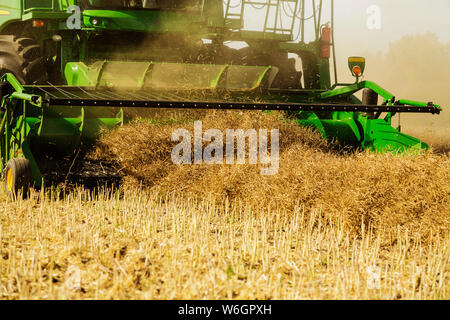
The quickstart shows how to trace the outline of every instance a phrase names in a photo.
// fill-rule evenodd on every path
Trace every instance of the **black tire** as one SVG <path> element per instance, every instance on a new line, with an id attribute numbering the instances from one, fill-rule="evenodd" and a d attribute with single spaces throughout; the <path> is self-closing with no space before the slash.
<path id="1" fill-rule="evenodd" d="M 374 106 L 378 105 L 378 99 L 379 97 L 377 93 L 371 89 L 367 88 L 363 90 L 362 100 L 362 104 L 365 105 L 374 105 Z M 375 116 L 375 112 L 366 112 L 362 114 L 368 117 L 368 118 L 373 119 Z"/>
<path id="2" fill-rule="evenodd" d="M 33 182 L 31 165 L 29 160 L 25 159 L 14 158 L 9 160 L 4 171 L 4 188 L 7 195 L 16 198 L 20 193 L 24 198 L 28 195 L 29 189 Z"/>
<path id="3" fill-rule="evenodd" d="M 42 56 L 40 47 L 33 38 L 19 37 L 12 35 L 0 35 L 0 77 L 6 73 L 13 73 L 22 84 L 42 84 L 46 82 L 48 78 L 45 61 Z"/>
<path id="4" fill-rule="evenodd" d="M 364 105 L 378 105 L 378 101 L 379 97 L 377 93 L 374 91 L 368 88 L 367 88 L 363 90 L 362 103 Z"/>

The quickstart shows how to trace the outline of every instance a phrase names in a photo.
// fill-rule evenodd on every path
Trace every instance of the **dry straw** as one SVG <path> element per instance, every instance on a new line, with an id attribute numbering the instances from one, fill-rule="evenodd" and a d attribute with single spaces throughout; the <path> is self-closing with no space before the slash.
<path id="1" fill-rule="evenodd" d="M 171 132 L 180 127 L 193 131 L 193 122 L 178 123 L 175 116 L 172 124 L 154 125 L 143 122 L 136 122 L 102 138 L 96 153 L 97 157 L 116 161 L 118 169 L 126 173 L 125 185 L 129 187 L 144 186 L 162 194 L 173 193 L 207 197 L 211 194 L 221 200 L 242 201 L 256 208 L 273 208 L 291 210 L 299 206 L 309 210 L 321 210 L 326 217 L 344 216 L 346 225 L 354 231 L 359 232 L 362 223 L 373 227 L 394 230 L 399 226 L 422 235 L 425 241 L 430 231 L 439 232 L 450 229 L 450 161 L 448 156 L 429 153 L 418 155 L 402 155 L 343 152 L 308 129 L 302 128 L 289 121 L 281 120 L 278 113 L 267 114 L 262 112 L 226 113 L 219 111 L 206 114 L 203 120 L 203 129 L 215 128 L 223 130 L 230 128 L 264 128 L 269 129 L 276 128 L 280 130 L 280 170 L 276 176 L 261 176 L 259 167 L 250 165 L 172 165 L 170 158 L 171 150 L 176 143 L 170 141 Z"/>
<path id="2" fill-rule="evenodd" d="M 30 199 L 13 202 L 0 193 L 0 299 L 354 299 L 450 299 L 450 237 L 449 232 L 450 160 L 448 156 L 429 153 L 421 155 L 377 155 L 366 153 L 346 153 L 325 142 L 310 131 L 280 120 L 277 113 L 204 113 L 203 128 L 280 128 L 280 173 L 274 176 L 261 176 L 256 166 L 175 166 L 170 163 L 171 132 L 178 127 L 192 129 L 192 122 L 186 114 L 171 113 L 171 121 L 137 122 L 104 136 L 91 156 L 114 161 L 118 169 L 128 174 L 123 190 L 105 190 L 95 193 L 79 190 L 63 195 L 52 192 L 33 193 Z"/>

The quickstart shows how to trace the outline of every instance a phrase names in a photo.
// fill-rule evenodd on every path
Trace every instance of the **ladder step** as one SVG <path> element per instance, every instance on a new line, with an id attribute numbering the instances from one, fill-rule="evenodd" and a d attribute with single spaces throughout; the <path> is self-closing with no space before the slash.
<path id="1" fill-rule="evenodd" d="M 242 4 L 244 5 L 249 4 L 257 5 L 272 6 L 277 6 L 283 2 L 287 2 L 296 3 L 299 1 L 297 0 L 281 0 L 274 3 L 272 2 L 267 3 L 267 2 L 248 1 L 243 0 Z"/>
<path id="2" fill-rule="evenodd" d="M 273 31 L 277 32 L 275 31 L 286 32 L 291 32 L 292 34 L 292 30 L 290 29 L 286 29 L 270 28 L 265 28 L 265 30 Z"/>
<path id="3" fill-rule="evenodd" d="M 249 4 L 251 5 L 255 5 L 272 6 L 276 6 L 280 3 L 275 3 L 269 2 L 271 3 L 263 2 L 246 1 L 243 1 L 243 5 Z"/>

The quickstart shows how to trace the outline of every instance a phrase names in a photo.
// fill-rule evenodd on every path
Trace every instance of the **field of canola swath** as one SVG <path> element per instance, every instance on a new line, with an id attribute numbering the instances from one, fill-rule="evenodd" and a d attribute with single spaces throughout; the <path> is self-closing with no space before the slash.
<path id="1" fill-rule="evenodd" d="M 257 165 L 219 165 L 175 166 L 170 161 L 170 133 L 181 125 L 178 121 L 156 125 L 139 121 L 102 137 L 90 157 L 100 161 L 113 161 L 126 176 L 120 189 L 105 189 L 95 192 L 79 189 L 64 193 L 62 188 L 32 193 L 30 199 L 13 201 L 0 194 L 0 299 L 60 299 L 75 298 L 114 299 L 436 299 L 450 299 L 450 160 L 442 144 L 435 147 L 441 152 L 410 155 L 398 155 L 349 152 L 338 150 L 307 129 L 280 120 L 276 115 L 238 114 L 230 112 L 226 115 L 214 113 L 206 115 L 202 125 L 217 128 L 278 128 L 280 132 L 280 167 L 278 175 L 262 176 Z M 182 125 L 192 130 L 190 122 Z"/>

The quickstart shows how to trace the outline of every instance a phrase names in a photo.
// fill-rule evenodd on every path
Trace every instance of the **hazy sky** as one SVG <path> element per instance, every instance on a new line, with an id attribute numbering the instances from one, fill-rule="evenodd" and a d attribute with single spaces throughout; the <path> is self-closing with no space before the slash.
<path id="1" fill-rule="evenodd" d="M 354 49 L 355 53 L 371 50 L 386 50 L 391 42 L 397 40 L 403 36 L 409 34 L 423 33 L 429 31 L 434 32 L 442 42 L 450 42 L 450 22 L 448 17 L 450 10 L 450 0 L 431 0 L 427 1 L 421 0 L 335 0 L 336 36 L 337 47 L 343 54 L 351 50 L 350 43 L 359 44 Z M 381 18 L 381 29 L 377 30 L 376 29 L 370 30 L 367 26 L 367 21 L 369 17 L 367 10 L 371 5 L 375 5 L 380 8 Z"/>
<path id="2" fill-rule="evenodd" d="M 448 19 L 450 8 L 450 0 L 335 0 L 335 26 L 337 48 L 340 55 L 346 56 L 351 54 L 358 55 L 368 51 L 386 51 L 390 43 L 397 40 L 404 35 L 422 33 L 429 31 L 436 33 L 441 41 L 450 43 L 450 23 Z M 261 25 L 264 20 L 264 10 L 249 10 L 246 25 L 249 29 L 260 29 L 256 26 Z M 367 11 L 370 7 L 375 5 L 379 8 L 380 16 L 380 29 L 368 29 L 367 22 L 371 16 Z M 330 21 L 330 6 L 331 0 L 324 0 L 324 16 L 322 22 Z M 312 11 L 312 0 L 305 0 L 308 6 L 306 16 L 310 15 Z M 233 0 L 232 3 L 239 3 L 239 0 Z M 312 24 L 312 19 L 308 21 Z"/>

